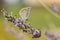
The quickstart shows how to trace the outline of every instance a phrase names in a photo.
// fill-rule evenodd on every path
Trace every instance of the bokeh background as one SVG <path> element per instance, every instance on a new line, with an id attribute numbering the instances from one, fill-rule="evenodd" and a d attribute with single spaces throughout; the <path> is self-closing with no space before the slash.
<path id="1" fill-rule="evenodd" d="M 59 32 L 60 28 L 60 15 L 56 12 L 52 11 L 52 9 L 50 7 L 52 4 L 60 6 L 60 0 L 0 0 L 0 10 L 3 8 L 5 8 L 5 11 L 6 9 L 9 14 L 12 12 L 13 12 L 13 15 L 17 15 L 17 17 L 20 17 L 19 13 L 20 9 L 24 8 L 25 7 L 32 7 L 32 9 L 29 17 L 28 18 L 28 24 L 29 22 L 32 26 L 33 24 L 33 27 L 37 29 L 41 29 L 42 31 L 42 37 L 40 38 L 35 39 L 31 38 L 33 36 L 26 33 L 22 33 L 26 36 L 24 36 L 26 40 L 51 40 L 47 38 L 44 36 L 44 30 L 50 30 L 54 32 L 56 34 L 60 34 L 60 30 Z M 17 38 L 13 35 L 12 34 L 5 31 L 4 17 L 3 16 L 1 12 L 0 13 L 0 40 L 17 40 Z M 13 23 L 8 22 L 11 27 L 18 31 L 21 31 L 17 28 L 19 27 L 15 27 L 13 24 Z M 28 37 L 28 35 L 29 35 L 29 36 Z"/>

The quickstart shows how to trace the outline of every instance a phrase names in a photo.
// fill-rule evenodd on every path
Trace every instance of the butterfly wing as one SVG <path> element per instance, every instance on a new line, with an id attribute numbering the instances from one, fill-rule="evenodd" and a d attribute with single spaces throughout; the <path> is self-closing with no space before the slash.
<path id="1" fill-rule="evenodd" d="M 32 7 L 25 7 L 27 8 L 22 8 L 19 12 L 20 15 L 23 20 L 29 19 L 28 18 L 30 14 L 31 8 Z"/>

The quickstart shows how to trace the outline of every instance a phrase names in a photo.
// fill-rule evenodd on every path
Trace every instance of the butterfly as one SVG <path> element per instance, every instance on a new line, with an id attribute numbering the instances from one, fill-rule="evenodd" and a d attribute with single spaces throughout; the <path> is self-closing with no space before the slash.
<path id="1" fill-rule="evenodd" d="M 22 8 L 19 12 L 20 15 L 23 20 L 26 21 L 26 18 L 27 20 L 29 16 L 31 11 L 31 7 L 24 7 L 26 8 Z"/>

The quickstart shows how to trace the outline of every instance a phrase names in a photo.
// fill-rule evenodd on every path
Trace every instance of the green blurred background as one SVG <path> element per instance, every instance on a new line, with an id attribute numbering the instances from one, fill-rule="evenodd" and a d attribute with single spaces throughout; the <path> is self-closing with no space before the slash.
<path id="1" fill-rule="evenodd" d="M 53 11 L 49 11 L 50 9 L 48 10 L 44 6 L 41 6 L 41 4 L 40 4 L 36 6 L 34 5 L 34 6 L 31 6 L 31 5 L 25 5 L 25 3 L 22 2 L 21 0 L 20 3 L 18 5 L 13 5 L 14 6 L 10 5 L 9 7 L 8 5 L 5 6 L 5 5 L 3 6 L 8 11 L 8 13 L 11 13 L 11 10 L 13 12 L 13 15 L 17 15 L 17 17 L 20 17 L 19 12 L 22 8 L 30 6 L 33 8 L 31 10 L 30 16 L 28 17 L 28 23 L 30 23 L 31 25 L 33 25 L 34 28 L 36 28 L 36 29 L 41 29 L 42 31 L 43 36 L 40 38 L 39 39 L 30 39 L 31 36 L 30 35 L 28 39 L 25 40 L 49 40 L 50 39 L 44 38 L 45 36 L 44 36 L 44 30 L 53 30 L 55 33 L 60 31 L 58 31 L 60 29 L 60 19 L 58 18 L 55 15 L 52 14 L 52 12 L 55 14 Z M 4 18 L 1 12 L 0 12 L 0 40 L 17 40 L 17 38 L 13 35 L 11 33 L 5 32 L 5 24 L 4 24 Z M 9 22 L 10 26 L 15 29 L 20 31 L 18 28 L 18 27 L 16 27 L 13 24 Z M 27 38 L 29 34 L 25 34 Z M 0 7 L 2 9 L 2 7 Z M 58 15 L 58 16 L 60 16 Z M 2 5 L 1 5 L 2 6 Z M 39 6 L 40 5 L 40 6 Z"/>

